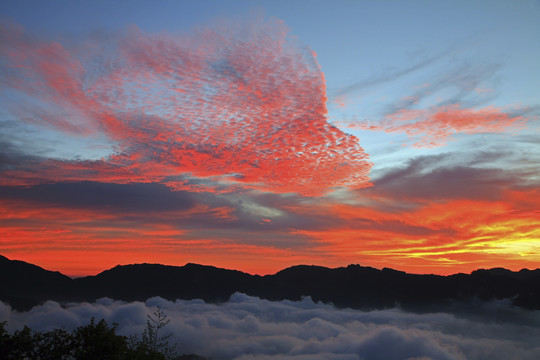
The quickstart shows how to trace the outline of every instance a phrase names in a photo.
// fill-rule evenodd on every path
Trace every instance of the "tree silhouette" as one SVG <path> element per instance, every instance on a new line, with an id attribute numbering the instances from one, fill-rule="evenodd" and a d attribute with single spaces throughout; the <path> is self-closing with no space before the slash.
<path id="1" fill-rule="evenodd" d="M 127 337 L 116 334 L 117 323 L 110 327 L 103 319 L 98 322 L 92 317 L 88 325 L 78 327 L 71 333 L 62 329 L 56 329 L 44 333 L 32 331 L 27 325 L 21 330 L 17 330 L 11 335 L 6 329 L 6 322 L 0 322 L 0 360 L 138 360 L 207 360 L 194 354 L 188 354 L 177 356 L 176 345 L 171 346 L 168 341 L 172 334 L 163 335 L 164 327 L 168 325 L 170 321 L 159 307 L 152 315 L 148 315 L 147 326 L 140 337 L 132 336 L 128 341 Z"/>
<path id="2" fill-rule="evenodd" d="M 35 358 L 32 360 L 72 360 L 73 358 L 72 354 L 74 350 L 74 345 L 73 336 L 64 329 L 55 329 L 46 333 L 35 332 L 33 337 L 35 352 Z"/>
<path id="3" fill-rule="evenodd" d="M 158 307 L 156 311 L 151 315 L 147 315 L 147 326 L 142 335 L 142 338 L 138 345 L 138 349 L 142 350 L 149 356 L 156 356 L 156 354 L 162 355 L 164 359 L 173 359 L 176 354 L 176 345 L 170 345 L 168 339 L 172 336 L 172 332 L 166 335 L 162 335 L 164 327 L 168 325 L 170 321 L 162 309 Z"/>
<path id="4" fill-rule="evenodd" d="M 110 328 L 103 318 L 97 324 L 94 317 L 92 318 L 89 325 L 79 327 L 74 331 L 73 340 L 75 347 L 74 355 L 77 360 L 93 360 L 97 359 L 108 360 L 121 360 L 125 359 L 125 355 L 128 351 L 127 337 L 115 334 L 117 323 Z"/>

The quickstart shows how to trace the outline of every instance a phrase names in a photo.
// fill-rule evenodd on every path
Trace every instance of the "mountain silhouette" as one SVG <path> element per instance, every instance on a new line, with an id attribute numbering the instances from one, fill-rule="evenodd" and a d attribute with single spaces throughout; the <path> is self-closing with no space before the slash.
<path id="1" fill-rule="evenodd" d="M 49 271 L 34 265 L 0 256 L 0 300 L 9 304 L 16 310 L 26 310 L 47 300 L 62 302 L 85 301 L 91 302 L 103 297 L 127 301 L 143 301 L 156 295 L 170 300 L 181 299 L 197 299 L 217 303 L 227 301 L 232 294 L 239 292 L 269 300 L 299 300 L 309 295 L 313 300 L 345 307 L 367 310 L 389 308 L 398 306 L 406 310 L 418 312 L 437 311 L 451 308 L 453 304 L 502 299 L 509 299 L 513 305 L 529 309 L 540 309 L 540 269 L 532 270 L 524 269 L 516 272 L 501 268 L 475 270 L 470 274 L 457 274 L 448 276 L 411 274 L 387 268 L 381 270 L 357 265 L 336 268 L 302 265 L 290 267 L 271 275 L 261 276 L 209 266 L 193 264 L 182 266 L 171 266 L 156 264 L 140 264 L 116 266 L 97 275 L 72 279 L 58 272 Z"/>
<path id="2" fill-rule="evenodd" d="M 10 304 L 16 309 L 26 309 L 50 299 L 60 298 L 67 294 L 73 281 L 71 278 L 60 273 L 46 270 L 38 266 L 21 261 L 16 260 L 12 260 L 0 255 L 0 300 Z"/>

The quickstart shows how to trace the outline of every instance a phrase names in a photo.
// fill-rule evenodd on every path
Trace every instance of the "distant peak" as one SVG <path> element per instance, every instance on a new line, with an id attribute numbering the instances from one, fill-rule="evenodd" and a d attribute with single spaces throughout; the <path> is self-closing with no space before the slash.
<path id="1" fill-rule="evenodd" d="M 393 273 L 406 274 L 406 272 L 404 271 L 396 270 L 391 268 L 385 267 L 381 270 L 384 272 Z"/>
<path id="2" fill-rule="evenodd" d="M 295 265 L 284 269 L 277 272 L 276 275 L 281 274 L 297 273 L 301 272 L 322 271 L 330 270 L 331 269 L 323 266 L 313 265 Z"/>
<path id="3" fill-rule="evenodd" d="M 495 267 L 497 268 L 483 269 L 478 269 L 472 272 L 473 273 L 488 273 L 501 275 L 502 274 L 513 274 L 514 272 L 510 270 L 500 267 Z"/>
<path id="4" fill-rule="evenodd" d="M 191 262 L 189 263 L 185 263 L 187 264 L 183 267 L 210 267 L 212 266 L 204 265 L 195 263 L 191 263 Z"/>

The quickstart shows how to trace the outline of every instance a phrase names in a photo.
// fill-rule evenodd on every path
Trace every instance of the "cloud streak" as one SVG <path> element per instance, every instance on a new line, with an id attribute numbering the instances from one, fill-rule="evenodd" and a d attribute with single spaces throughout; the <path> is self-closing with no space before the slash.
<path id="1" fill-rule="evenodd" d="M 444 52 L 444 53 L 426 58 L 416 63 L 411 66 L 400 69 L 387 71 L 383 74 L 374 75 L 369 78 L 361 80 L 340 88 L 331 91 L 332 95 L 337 98 L 341 97 L 365 88 L 393 81 L 421 69 L 431 65 L 449 54 L 449 52 Z"/>
<path id="2" fill-rule="evenodd" d="M 10 112 L 19 120 L 40 126 L 48 126 L 69 136 L 89 137 L 106 136 L 117 151 L 101 160 L 89 161 L 46 159 L 24 164 L 7 172 L 5 185 L 84 180 L 122 183 L 137 182 L 162 182 L 174 189 L 217 189 L 218 185 L 190 184 L 190 179 L 206 179 L 221 185 L 233 185 L 280 193 L 293 192 L 308 195 L 325 193 L 335 187 L 358 188 L 367 186 L 371 164 L 356 138 L 329 124 L 326 117 L 326 93 L 324 77 L 311 50 L 290 37 L 284 24 L 276 20 L 259 19 L 242 25 L 229 24 L 202 30 L 188 36 L 148 35 L 135 28 L 113 36 L 104 44 L 91 38 L 81 40 L 88 48 L 35 39 L 17 27 L 3 26 L 0 52 L 5 58 L 3 65 L 4 90 L 19 101 L 9 104 Z"/>
<path id="3" fill-rule="evenodd" d="M 456 134 L 495 133 L 515 132 L 524 128 L 527 118 L 520 114 L 514 114 L 515 111 L 508 111 L 495 107 L 487 107 L 479 109 L 471 109 L 463 108 L 458 105 L 450 105 L 426 109 L 402 109 L 388 115 L 382 120 L 378 122 L 356 122 L 348 125 L 349 128 L 378 131 L 390 133 L 403 133 L 412 139 L 412 147 L 436 147 L 444 145 Z"/>
<path id="4" fill-rule="evenodd" d="M 446 70 L 437 75 L 425 78 L 421 84 L 406 92 L 403 97 L 384 106 L 379 115 L 361 119 L 357 116 L 337 122 L 350 129 L 370 130 L 380 132 L 404 134 L 410 139 L 406 144 L 416 148 L 427 147 L 439 147 L 454 139 L 455 135 L 486 133 L 515 133 L 524 129 L 527 123 L 537 118 L 537 110 L 535 106 L 529 107 L 518 105 L 513 107 L 489 106 L 480 107 L 497 97 L 496 91 L 485 87 L 488 80 L 493 80 L 498 71 L 502 68 L 501 64 L 470 65 L 465 63 L 450 70 Z M 400 72 L 396 72 L 394 80 L 422 69 L 426 70 L 441 62 L 442 56 L 436 56 Z M 391 77 L 383 76 L 384 81 L 390 81 Z M 370 85 L 369 80 L 365 85 Z"/>
<path id="5" fill-rule="evenodd" d="M 12 312 L 7 305 L 0 303 L 0 320 L 7 320 L 11 329 L 20 328 L 25 324 L 36 330 L 43 331 L 58 327 L 70 329 L 86 324 L 90 317 L 119 323 L 118 331 L 126 335 L 143 332 L 146 322 L 146 314 L 151 314 L 158 306 L 172 319 L 166 330 L 174 334 L 170 341 L 177 342 L 180 352 L 200 354 L 218 360 L 279 359 L 331 359 L 338 360 L 383 359 L 387 360 L 418 359 L 444 360 L 487 359 L 491 360 L 517 358 L 525 360 L 538 358 L 540 351 L 537 340 L 540 335 L 540 313 L 512 308 L 505 302 L 486 303 L 462 307 L 457 316 L 449 313 L 417 314 L 404 312 L 397 309 L 367 312 L 345 309 L 337 309 L 332 306 L 314 303 L 308 298 L 298 302 L 288 301 L 273 302 L 234 293 L 229 302 L 219 305 L 205 303 L 200 300 L 170 302 L 160 298 L 153 298 L 144 302 L 127 303 L 103 299 L 95 303 L 70 304 L 63 307 L 54 302 L 48 302 L 25 313 Z"/>
<path id="6" fill-rule="evenodd" d="M 405 165 L 389 169 L 374 181 L 374 186 L 340 198 L 322 200 L 315 204 L 289 205 L 290 212 L 300 212 L 312 219 L 319 219 L 317 227 L 295 228 L 297 234 L 313 238 L 314 249 L 347 263 L 358 262 L 381 268 L 386 267 L 405 269 L 409 272 L 447 274 L 459 272 L 468 272 L 480 267 L 491 268 L 503 265 L 518 270 L 525 267 L 536 268 L 540 253 L 538 243 L 540 238 L 537 203 L 540 199 L 537 176 L 534 170 L 535 149 L 527 148 L 530 153 L 518 151 L 500 151 L 450 153 L 414 158 Z M 499 162 L 503 164 L 517 164 L 515 168 L 499 168 Z"/>
<path id="7" fill-rule="evenodd" d="M 498 267 L 502 263 L 517 269 L 525 267 L 536 268 L 539 260 L 538 238 L 540 239 L 538 212 L 534 204 L 540 197 L 537 191 L 506 191 L 500 200 L 460 199 L 434 200 L 408 199 L 397 203 L 378 193 L 374 199 L 362 199 L 366 203 L 351 205 L 331 203 L 304 210 L 313 217 L 333 215 L 332 225 L 325 228 L 296 230 L 298 234 L 310 237 L 318 244 L 317 249 L 331 257 L 341 258 L 343 262 L 359 261 L 381 267 L 396 267 L 406 269 L 411 272 L 449 274 L 461 271 L 470 271 L 479 267 Z"/>

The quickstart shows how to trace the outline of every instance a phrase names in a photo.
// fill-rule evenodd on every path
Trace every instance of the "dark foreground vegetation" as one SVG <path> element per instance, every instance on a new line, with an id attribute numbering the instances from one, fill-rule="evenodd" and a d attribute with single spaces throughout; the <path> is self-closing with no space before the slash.
<path id="1" fill-rule="evenodd" d="M 0 322 L 0 359 L 5 360 L 139 360 L 208 360 L 196 355 L 178 355 L 175 346 L 170 345 L 167 340 L 172 334 L 162 336 L 164 328 L 169 321 L 160 309 L 148 318 L 147 326 L 143 333 L 139 336 L 134 335 L 130 337 L 123 336 L 116 333 L 117 324 L 109 325 L 104 320 L 96 321 L 93 317 L 88 324 L 77 328 L 71 332 L 61 329 L 56 329 L 46 332 L 36 332 L 25 326 L 22 330 L 18 330 L 11 334 L 6 331 L 6 322 Z"/>

